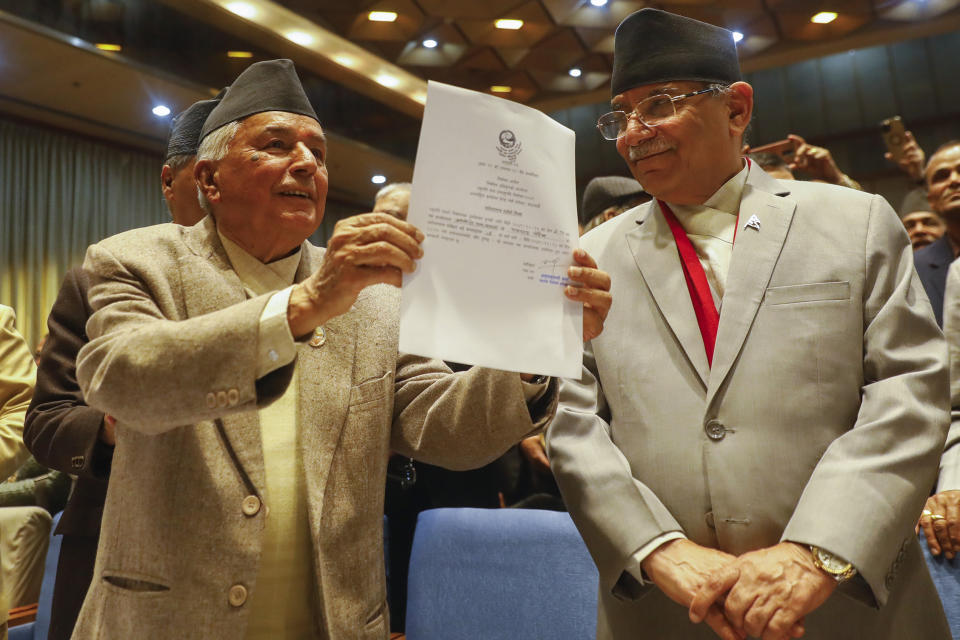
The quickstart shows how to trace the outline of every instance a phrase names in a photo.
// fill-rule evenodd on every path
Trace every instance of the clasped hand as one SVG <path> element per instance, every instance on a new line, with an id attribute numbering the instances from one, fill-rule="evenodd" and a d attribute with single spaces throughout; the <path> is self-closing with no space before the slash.
<path id="1" fill-rule="evenodd" d="M 332 318 L 347 312 L 354 303 L 361 290 L 368 286 L 382 283 L 400 287 L 403 273 L 412 273 L 416 268 L 416 261 L 423 256 L 422 242 L 425 236 L 420 230 L 407 222 L 385 213 L 365 213 L 341 220 L 336 224 L 319 269 L 295 287 L 291 293 L 287 315 L 291 332 L 296 338 L 305 335 Z M 584 305 L 583 324 L 584 339 L 589 340 L 599 335 L 611 304 L 609 275 L 602 271 L 585 251 L 576 249 L 573 256 L 575 263 L 568 271 L 568 277 L 576 286 L 565 287 L 565 296 Z"/>
<path id="2" fill-rule="evenodd" d="M 787 542 L 734 557 L 721 551 L 700 546 L 688 540 L 676 540 L 661 546 L 644 560 L 643 567 L 652 580 L 668 597 L 689 609 L 690 618 L 694 623 L 705 622 L 722 640 L 742 640 L 748 636 L 771 640 L 783 640 L 802 637 L 804 633 L 804 616 L 819 607 L 836 588 L 835 580 L 815 566 L 808 548 L 791 542 Z"/>

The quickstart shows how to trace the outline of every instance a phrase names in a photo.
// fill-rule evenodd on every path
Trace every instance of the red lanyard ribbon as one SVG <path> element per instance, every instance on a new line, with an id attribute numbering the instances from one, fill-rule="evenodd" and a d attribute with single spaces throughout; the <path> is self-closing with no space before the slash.
<path id="1" fill-rule="evenodd" d="M 691 301 L 694 309 L 705 348 L 708 365 L 712 366 L 712 359 L 719 323 L 719 316 L 705 272 L 691 241 L 668 205 L 659 199 L 659 205 L 675 239 Z"/>

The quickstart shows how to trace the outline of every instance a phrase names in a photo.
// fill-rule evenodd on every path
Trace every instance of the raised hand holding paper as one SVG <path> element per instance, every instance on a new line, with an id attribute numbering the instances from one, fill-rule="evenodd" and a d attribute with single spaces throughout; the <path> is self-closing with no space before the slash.
<path id="1" fill-rule="evenodd" d="M 573 249 L 578 245 L 573 132 L 537 110 L 507 100 L 430 81 L 415 166 L 408 221 L 424 231 L 423 256 L 415 273 L 404 276 L 401 310 L 399 349 L 404 352 L 506 370 L 567 377 L 579 377 L 582 359 L 582 305 L 563 296 Z"/>

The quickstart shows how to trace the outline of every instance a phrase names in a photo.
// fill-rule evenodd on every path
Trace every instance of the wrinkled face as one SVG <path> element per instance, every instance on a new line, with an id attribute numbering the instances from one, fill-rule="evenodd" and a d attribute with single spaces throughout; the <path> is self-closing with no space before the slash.
<path id="1" fill-rule="evenodd" d="M 410 192 L 404 189 L 397 189 L 378 199 L 375 203 L 373 210 L 375 212 L 387 213 L 402 220 L 406 220 L 408 212 L 409 204 Z"/>
<path id="2" fill-rule="evenodd" d="M 906 215 L 902 219 L 914 250 L 927 246 L 941 237 L 945 231 L 945 225 L 942 219 L 933 212 L 925 211 L 918 211 Z"/>
<path id="3" fill-rule="evenodd" d="M 655 197 L 680 204 L 704 201 L 732 175 L 740 165 L 739 154 L 742 128 L 732 127 L 733 120 L 728 96 L 707 93 L 675 102 L 676 115 L 653 127 L 643 126 L 636 117 L 631 117 L 626 130 L 616 141 L 617 149 L 644 190 Z M 639 86 L 614 97 L 611 103 L 613 109 L 630 113 L 639 102 L 657 94 L 676 96 L 705 88 L 702 82 L 671 82 Z M 751 105 L 753 93 L 748 91 Z"/>
<path id="4" fill-rule="evenodd" d="M 197 188 L 194 178 L 194 170 L 196 159 L 192 158 L 187 164 L 174 171 L 171 169 L 168 175 L 166 166 L 162 174 L 163 182 L 163 192 L 174 222 L 184 226 L 192 226 L 204 218 L 206 214 L 200 206 L 197 194 Z"/>
<path id="5" fill-rule="evenodd" d="M 306 116 L 284 112 L 265 112 L 246 117 L 230 143 L 225 157 L 215 165 L 212 178 L 215 187 L 207 192 L 220 231 L 265 262 L 289 253 L 314 232 L 322 221 L 328 185 L 325 136 L 318 122 Z"/>
<path id="6" fill-rule="evenodd" d="M 932 211 L 939 214 L 946 221 L 960 221 L 960 146 L 952 146 L 935 153 L 928 163 L 925 174 L 928 190 L 928 198 Z"/>

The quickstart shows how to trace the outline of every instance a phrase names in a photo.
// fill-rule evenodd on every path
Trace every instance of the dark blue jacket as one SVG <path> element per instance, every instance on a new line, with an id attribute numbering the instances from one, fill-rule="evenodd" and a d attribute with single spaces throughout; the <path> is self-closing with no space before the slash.
<path id="1" fill-rule="evenodd" d="M 943 323 L 944 294 L 948 270 L 955 257 L 948 237 L 944 235 L 932 244 L 913 253 L 916 270 L 932 306 L 938 323 L 942 329 Z"/>

